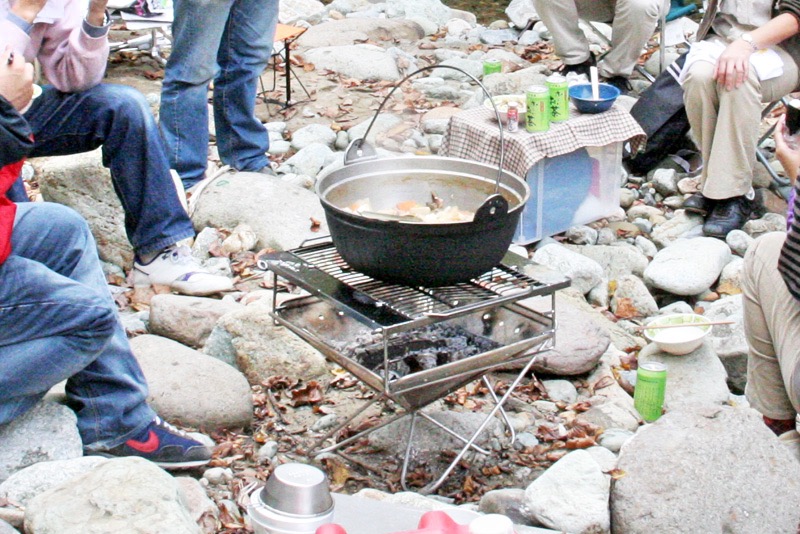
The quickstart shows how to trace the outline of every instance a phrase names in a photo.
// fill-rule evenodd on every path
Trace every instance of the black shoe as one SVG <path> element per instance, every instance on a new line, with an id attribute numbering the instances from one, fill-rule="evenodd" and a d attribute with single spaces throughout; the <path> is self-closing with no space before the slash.
<path id="1" fill-rule="evenodd" d="M 749 218 L 753 210 L 753 206 L 754 202 L 743 196 L 740 196 L 716 201 L 713 209 L 706 221 L 703 227 L 704 233 L 708 236 L 722 238 L 724 239 L 730 231 L 742 228 Z"/>
<path id="2" fill-rule="evenodd" d="M 574 73 L 578 75 L 585 75 L 589 80 L 590 76 L 590 68 L 596 65 L 596 61 L 594 55 L 590 54 L 589 58 L 585 61 L 581 63 L 569 65 L 570 64 L 563 64 L 561 68 L 557 72 L 565 77 L 569 73 Z"/>
<path id="3" fill-rule="evenodd" d="M 604 83 L 611 85 L 619 89 L 621 95 L 628 95 L 633 89 L 630 83 L 626 77 L 622 76 L 612 76 L 604 79 Z"/>
<path id="4" fill-rule="evenodd" d="M 683 208 L 686 212 L 695 213 L 705 217 L 711 212 L 714 206 L 714 201 L 705 197 L 701 193 L 696 193 L 684 200 Z"/>

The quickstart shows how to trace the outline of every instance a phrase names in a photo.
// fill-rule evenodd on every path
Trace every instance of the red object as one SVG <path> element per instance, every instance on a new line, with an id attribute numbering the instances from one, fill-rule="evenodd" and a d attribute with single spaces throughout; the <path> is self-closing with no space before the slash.
<path id="1" fill-rule="evenodd" d="M 322 525 L 316 529 L 315 534 L 347 534 L 344 528 L 340 525 L 331 523 L 331 524 Z"/>
<path id="2" fill-rule="evenodd" d="M 8 256 L 11 249 L 11 236 L 15 217 L 16 205 L 6 198 L 6 193 L 16 180 L 20 173 L 23 163 L 22 159 L 21 161 L 8 165 L 0 169 L 0 264 L 2 264 Z"/>

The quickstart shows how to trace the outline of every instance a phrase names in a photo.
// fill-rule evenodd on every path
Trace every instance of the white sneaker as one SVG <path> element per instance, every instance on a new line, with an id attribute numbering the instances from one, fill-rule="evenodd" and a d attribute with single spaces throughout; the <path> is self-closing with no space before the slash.
<path id="1" fill-rule="evenodd" d="M 231 279 L 225 276 L 210 274 L 191 254 L 191 250 L 186 246 L 173 245 L 163 250 L 152 260 L 146 264 L 134 262 L 134 286 L 165 285 L 178 292 L 186 295 L 201 296 L 232 290 L 233 286 Z"/>

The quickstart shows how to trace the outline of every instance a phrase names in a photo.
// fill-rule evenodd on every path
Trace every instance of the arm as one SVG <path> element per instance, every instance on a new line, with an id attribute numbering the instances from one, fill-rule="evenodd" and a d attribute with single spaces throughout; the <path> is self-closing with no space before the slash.
<path id="1" fill-rule="evenodd" d="M 785 174 L 793 186 L 796 182 L 796 180 L 800 166 L 800 149 L 790 147 L 787 143 L 785 137 L 786 133 L 785 122 L 786 115 L 782 115 L 775 128 L 773 136 L 774 136 L 776 151 L 776 157 L 782 164 Z"/>
<path id="2" fill-rule="evenodd" d="M 103 26 L 107 0 L 90 0 L 87 12 L 80 0 L 49 0 L 63 7 L 63 13 L 59 19 L 52 23 L 34 21 L 44 6 L 44 0 L 16 0 L 4 20 L 0 21 L 0 44 L 10 44 L 19 52 L 25 51 L 28 60 L 39 59 L 47 80 L 60 90 L 66 92 L 76 92 L 87 89 L 101 82 L 105 71 L 108 54 L 108 26 Z"/>
<path id="3" fill-rule="evenodd" d="M 25 106 L 31 100 L 32 90 L 33 68 L 20 57 L 16 56 L 9 64 L 10 49 L 6 48 L 0 55 L 0 101 L 0 167 L 16 162 L 25 157 L 32 147 L 31 132 L 27 123 L 17 110 Z M 0 183 L 0 195 L 4 194 L 11 184 Z"/>
<path id="4" fill-rule="evenodd" d="M 753 46 L 740 38 L 730 43 L 717 61 L 714 74 L 718 83 L 725 86 L 727 90 L 732 90 L 741 86 L 748 76 L 750 65 L 750 57 L 755 51 Z M 750 32 L 754 45 L 759 49 L 778 44 L 786 39 L 795 35 L 800 31 L 800 25 L 797 12 L 782 7 L 782 12 L 765 24 Z"/>

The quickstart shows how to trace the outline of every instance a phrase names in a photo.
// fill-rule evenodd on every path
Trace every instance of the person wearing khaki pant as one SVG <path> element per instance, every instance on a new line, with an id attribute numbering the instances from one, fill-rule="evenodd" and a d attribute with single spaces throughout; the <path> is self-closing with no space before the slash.
<path id="1" fill-rule="evenodd" d="M 800 436 L 796 429 L 798 414 L 800 410 L 800 302 L 790 293 L 776 265 L 787 234 L 780 232 L 772 232 L 757 239 L 745 255 L 742 283 L 745 332 L 749 347 L 747 374 L 746 396 L 752 407 L 765 416 L 767 424 L 785 441 L 792 444 L 795 453 L 800 459 Z"/>
<path id="2" fill-rule="evenodd" d="M 685 200 L 684 209 L 706 217 L 703 229 L 706 235 L 723 238 L 732 230 L 741 228 L 754 210 L 752 183 L 763 103 L 775 101 L 797 88 L 800 83 L 797 64 L 800 59 L 800 0 L 786 0 L 776 2 L 769 0 L 710 0 L 707 12 L 698 32 L 698 39 L 720 44 L 724 50 L 713 63 L 711 59 L 692 60 L 696 47 L 690 52 L 682 76 L 684 100 L 692 134 L 700 149 L 703 161 L 699 192 Z M 761 81 L 750 63 L 754 55 L 769 48 L 778 54 L 783 64 L 782 75 Z M 777 14 L 773 17 L 773 7 L 777 7 Z"/>
<path id="3" fill-rule="evenodd" d="M 588 42 L 578 23 L 579 18 L 588 21 L 613 22 L 613 29 L 611 49 L 598 64 L 598 74 L 606 79 L 625 78 L 630 76 L 647 42 L 652 36 L 661 14 L 666 14 L 669 9 L 669 2 L 665 0 L 534 0 L 535 9 L 552 35 L 557 53 L 567 67 L 593 63 Z"/>

